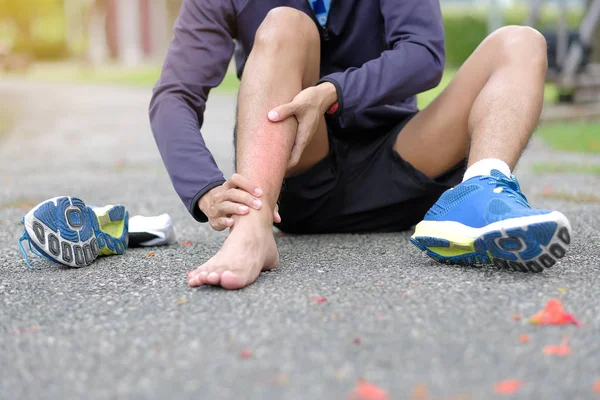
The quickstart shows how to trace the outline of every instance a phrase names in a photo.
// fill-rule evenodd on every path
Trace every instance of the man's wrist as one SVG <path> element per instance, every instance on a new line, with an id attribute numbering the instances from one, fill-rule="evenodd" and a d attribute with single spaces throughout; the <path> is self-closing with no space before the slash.
<path id="1" fill-rule="evenodd" d="M 322 114 L 324 114 L 338 101 L 337 96 L 337 91 L 334 85 L 330 82 L 323 82 L 316 87 L 319 89 L 321 98 L 320 107 Z"/>
<path id="2" fill-rule="evenodd" d="M 213 188 L 204 194 L 198 201 L 197 205 L 201 211 L 205 214 L 210 206 L 211 198 L 211 192 L 216 188 Z"/>

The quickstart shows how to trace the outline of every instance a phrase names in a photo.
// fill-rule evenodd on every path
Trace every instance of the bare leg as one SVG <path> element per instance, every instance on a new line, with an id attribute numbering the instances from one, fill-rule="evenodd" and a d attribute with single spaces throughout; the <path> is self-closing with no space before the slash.
<path id="1" fill-rule="evenodd" d="M 416 168 L 432 178 L 438 177 L 469 155 L 469 166 L 482 159 L 493 158 L 503 160 L 513 169 L 536 127 L 541 111 L 547 62 L 545 38 L 538 32 L 528 27 L 511 26 L 502 28 L 487 37 L 460 69 L 451 83 L 437 99 L 408 123 L 398 136 L 394 147 L 399 154 Z"/>
<path id="2" fill-rule="evenodd" d="M 207 284 L 218 285 L 228 289 L 239 289 L 255 281 L 261 271 L 275 267 L 278 261 L 278 253 L 272 233 L 272 217 L 296 135 L 297 123 L 294 117 L 276 124 L 267 119 L 268 110 L 289 102 L 304 88 L 317 82 L 319 75 L 320 39 L 315 24 L 307 15 L 291 8 L 280 7 L 270 11 L 256 33 L 254 46 L 246 64 L 240 89 L 238 105 L 238 139 L 236 153 L 237 171 L 263 190 L 261 211 L 251 210 L 249 214 L 233 218 L 235 223 L 221 249 L 214 257 L 190 274 L 187 282 L 192 286 Z M 325 157 L 328 152 L 328 141 L 324 119 L 307 147 L 300 161 L 287 175 L 301 173 Z"/>

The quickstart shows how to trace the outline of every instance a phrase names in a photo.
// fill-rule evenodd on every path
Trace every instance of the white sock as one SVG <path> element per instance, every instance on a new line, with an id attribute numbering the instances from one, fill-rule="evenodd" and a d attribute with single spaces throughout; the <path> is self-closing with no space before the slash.
<path id="1" fill-rule="evenodd" d="M 497 159 L 490 158 L 481 160 L 475 163 L 468 168 L 463 178 L 463 182 L 474 177 L 478 176 L 491 175 L 491 171 L 494 169 L 498 170 L 508 177 L 511 175 L 511 171 L 508 165 L 504 161 Z"/>

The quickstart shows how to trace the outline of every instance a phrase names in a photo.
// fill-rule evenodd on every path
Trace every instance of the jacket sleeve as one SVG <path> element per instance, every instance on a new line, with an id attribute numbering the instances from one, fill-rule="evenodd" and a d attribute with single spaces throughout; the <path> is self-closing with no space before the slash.
<path id="1" fill-rule="evenodd" d="M 439 0 L 380 0 L 381 11 L 384 21 L 386 42 L 389 50 L 384 51 L 379 58 L 367 62 L 359 68 L 354 67 L 341 72 L 337 72 L 323 77 L 318 83 L 331 82 L 336 88 L 338 96 L 338 110 L 334 115 L 342 128 L 354 122 L 357 118 L 370 108 L 396 103 L 434 87 L 440 82 L 445 64 L 444 32 Z"/>
<path id="2" fill-rule="evenodd" d="M 207 147 L 200 131 L 203 123 L 206 102 L 210 89 L 219 85 L 224 77 L 234 50 L 233 33 L 235 14 L 229 0 L 184 0 L 174 27 L 174 34 L 169 46 L 160 78 L 154 88 L 149 111 L 151 128 L 163 161 L 175 190 L 193 217 L 200 222 L 207 222 L 207 218 L 197 205 L 198 200 L 209 190 L 225 182 L 224 177 Z"/>

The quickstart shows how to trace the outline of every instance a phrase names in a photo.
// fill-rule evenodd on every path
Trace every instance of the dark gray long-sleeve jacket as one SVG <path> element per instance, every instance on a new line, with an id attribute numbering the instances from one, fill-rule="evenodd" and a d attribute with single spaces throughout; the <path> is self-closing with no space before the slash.
<path id="1" fill-rule="evenodd" d="M 324 29 L 315 21 L 321 33 L 321 81 L 329 81 L 336 86 L 339 104 L 336 114 L 327 117 L 329 125 L 340 134 L 363 134 L 393 126 L 417 109 L 415 95 L 437 85 L 441 78 L 445 61 L 443 29 L 439 0 L 333 0 L 327 23 Z M 184 0 L 174 31 L 160 78 L 155 86 L 150 106 L 151 127 L 174 188 L 194 218 L 202 223 L 208 220 L 196 204 L 203 194 L 226 180 L 204 142 L 201 131 L 206 103 L 210 89 L 220 85 L 234 52 L 240 77 L 246 58 L 252 48 L 256 31 L 270 9 L 280 6 L 293 7 L 315 17 L 307 0 Z"/>

